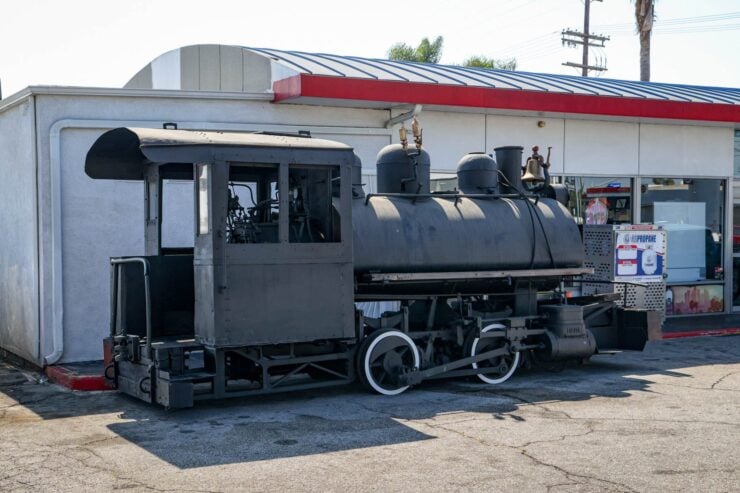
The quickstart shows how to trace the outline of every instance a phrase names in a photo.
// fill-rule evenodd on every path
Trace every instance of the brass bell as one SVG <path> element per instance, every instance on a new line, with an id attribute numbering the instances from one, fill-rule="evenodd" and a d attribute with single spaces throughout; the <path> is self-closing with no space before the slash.
<path id="1" fill-rule="evenodd" d="M 545 178 L 541 162 L 537 157 L 533 156 L 528 159 L 525 166 L 525 172 L 522 177 L 522 182 L 530 183 L 533 182 L 544 182 Z"/>

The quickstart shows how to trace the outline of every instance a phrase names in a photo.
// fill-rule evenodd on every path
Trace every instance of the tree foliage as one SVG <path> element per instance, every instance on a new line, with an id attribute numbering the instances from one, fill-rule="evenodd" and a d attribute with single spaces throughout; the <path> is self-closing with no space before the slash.
<path id="1" fill-rule="evenodd" d="M 493 69 L 498 69 L 515 71 L 517 67 L 517 61 L 515 58 L 503 59 L 497 59 L 491 58 L 481 55 L 475 55 L 466 59 L 462 64 L 463 66 L 470 67 Z"/>
<path id="2" fill-rule="evenodd" d="M 438 35 L 433 41 L 429 41 L 429 38 L 423 38 L 416 48 L 405 43 L 395 43 L 388 51 L 388 59 L 409 62 L 438 63 L 442 55 L 442 45 L 445 39 Z M 516 70 L 516 58 L 509 58 L 499 60 L 482 55 L 473 55 L 465 60 L 462 65 L 466 67 L 491 68 L 506 70 Z"/>
<path id="3" fill-rule="evenodd" d="M 407 44 L 402 42 L 394 44 L 389 50 L 387 55 L 389 59 L 394 60 L 430 63 L 438 63 L 442 53 L 443 40 L 443 36 L 438 36 L 431 42 L 427 37 L 423 38 L 419 46 L 415 48 Z"/>
<path id="4" fill-rule="evenodd" d="M 392 60 L 428 63 L 438 63 L 441 57 L 443 45 L 443 36 L 438 36 L 432 41 L 425 37 L 417 47 L 401 42 L 395 44 L 388 50 L 387 57 Z M 516 70 L 517 62 L 515 58 L 498 60 L 481 55 L 468 57 L 462 64 L 464 66 L 482 68 L 512 70 Z"/>

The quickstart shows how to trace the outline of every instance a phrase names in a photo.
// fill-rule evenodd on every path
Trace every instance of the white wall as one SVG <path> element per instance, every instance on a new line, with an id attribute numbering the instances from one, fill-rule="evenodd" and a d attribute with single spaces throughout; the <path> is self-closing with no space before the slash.
<path id="1" fill-rule="evenodd" d="M 466 154 L 470 152 L 486 151 L 485 115 L 464 113 L 430 112 L 422 112 L 419 116 L 423 130 L 423 146 L 429 152 L 431 161 L 431 169 L 437 171 L 455 171 L 459 160 Z M 396 132 L 393 137 L 394 142 L 398 142 L 398 135 Z"/>
<path id="2" fill-rule="evenodd" d="M 486 150 L 491 153 L 495 147 L 516 145 L 524 147 L 524 157 L 531 155 L 531 148 L 536 145 L 540 147 L 540 154 L 547 156 L 547 147 L 552 147 L 550 173 L 563 173 L 564 147 L 563 142 L 565 121 L 560 118 L 524 117 L 488 115 L 486 129 Z M 544 126 L 537 126 L 540 120 Z"/>
<path id="3" fill-rule="evenodd" d="M 640 124 L 639 172 L 644 176 L 693 176 L 724 177 L 733 176 L 734 132 L 733 128 L 706 127 L 677 125 Z"/>
<path id="4" fill-rule="evenodd" d="M 34 100 L 28 99 L 18 105 L 0 113 L 0 346 L 31 361 L 38 363 L 38 274 L 37 267 L 35 190 L 36 186 L 36 170 L 34 156 L 35 137 L 34 124 Z"/>
<path id="5" fill-rule="evenodd" d="M 379 151 L 384 147 L 390 144 L 392 137 L 388 135 L 347 135 L 317 132 L 311 135 L 317 138 L 332 140 L 344 143 L 353 147 L 356 154 L 360 157 L 362 164 L 363 172 L 370 174 L 376 174 L 376 158 Z"/>
<path id="6" fill-rule="evenodd" d="M 285 125 L 310 130 L 317 137 L 329 137 L 355 146 L 363 161 L 374 167 L 376 152 L 390 141 L 383 124 L 389 117 L 389 111 L 373 110 L 330 109 L 239 100 L 119 98 L 64 96 L 39 96 L 38 117 L 41 206 L 46 213 L 42 216 L 43 300 L 42 315 L 46 329 L 42 333 L 41 356 L 50 354 L 54 348 L 52 340 L 53 313 L 54 249 L 52 229 L 52 166 L 55 153 L 60 155 L 61 215 L 61 250 L 64 347 L 62 363 L 98 359 L 102 356 L 102 339 L 108 332 L 109 278 L 109 256 L 143 254 L 143 186 L 137 182 L 119 182 L 90 179 L 84 172 L 85 154 L 104 128 L 82 129 L 75 126 L 95 125 L 95 121 L 115 120 L 100 126 L 126 126 L 137 120 L 158 128 L 164 122 L 194 122 L 189 127 L 237 129 L 245 125 Z M 165 227 L 177 243 L 192 234 L 192 202 L 188 201 L 174 218 L 165 219 Z M 327 127 L 351 128 L 353 133 L 326 131 Z M 175 193 L 184 198 L 188 192 L 181 184 Z M 61 128 L 58 142 L 51 138 L 53 131 Z"/>
<path id="7" fill-rule="evenodd" d="M 144 254 L 144 232 L 143 183 L 106 180 L 93 180 L 84 173 L 84 156 L 101 132 L 95 130 L 67 129 L 61 135 L 62 238 L 64 361 L 79 361 L 99 359 L 102 352 L 102 338 L 107 335 L 109 324 L 109 311 L 110 257 Z M 187 216 L 193 215 L 191 206 Z"/>
<path id="8" fill-rule="evenodd" d="M 638 174 L 639 128 L 638 123 L 611 122 L 583 120 L 566 120 L 565 125 L 564 156 L 564 172 L 570 175 L 591 174 L 616 175 L 621 176 Z"/>

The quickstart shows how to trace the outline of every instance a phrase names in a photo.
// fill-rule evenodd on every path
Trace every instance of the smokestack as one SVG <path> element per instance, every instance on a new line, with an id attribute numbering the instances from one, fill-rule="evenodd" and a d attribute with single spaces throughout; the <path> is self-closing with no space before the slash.
<path id="1" fill-rule="evenodd" d="M 522 183 L 521 179 L 522 173 L 522 159 L 523 147 L 519 146 L 505 146 L 494 149 L 499 170 L 503 176 L 499 183 L 500 192 L 503 194 L 513 194 L 522 192 Z"/>

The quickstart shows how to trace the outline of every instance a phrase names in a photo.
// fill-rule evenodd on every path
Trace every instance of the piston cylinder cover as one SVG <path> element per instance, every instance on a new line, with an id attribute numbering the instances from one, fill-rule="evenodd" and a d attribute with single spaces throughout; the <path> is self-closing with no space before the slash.
<path id="1" fill-rule="evenodd" d="M 493 158 L 483 152 L 475 152 L 464 155 L 459 162 L 457 168 L 458 186 L 459 190 L 466 194 L 487 193 L 494 193 L 498 191 L 498 168 L 496 163 Z"/>
<path id="2" fill-rule="evenodd" d="M 430 192 L 430 156 L 424 149 L 406 148 L 399 144 L 393 144 L 383 148 L 378 154 L 376 163 L 377 171 L 377 188 L 379 193 L 417 193 L 426 194 Z"/>
<path id="3" fill-rule="evenodd" d="M 543 342 L 545 347 L 536 351 L 538 357 L 548 361 L 588 357 L 596 353 L 596 341 L 591 331 L 586 328 L 583 318 L 583 307 L 575 305 L 547 305 L 540 308 L 540 315 L 545 316 L 547 329 L 544 335 Z"/>

